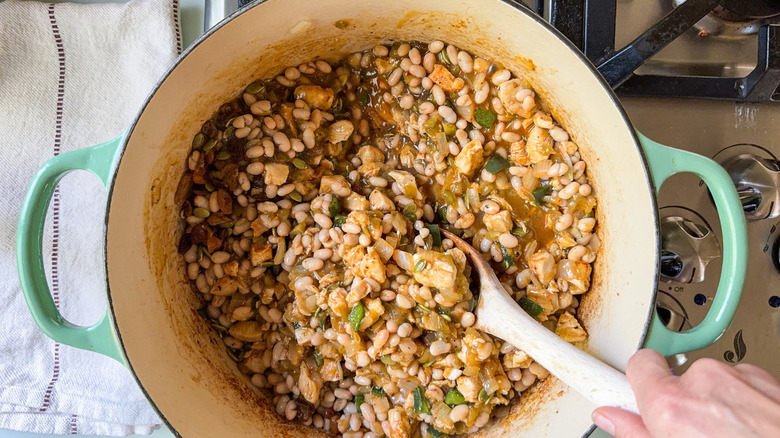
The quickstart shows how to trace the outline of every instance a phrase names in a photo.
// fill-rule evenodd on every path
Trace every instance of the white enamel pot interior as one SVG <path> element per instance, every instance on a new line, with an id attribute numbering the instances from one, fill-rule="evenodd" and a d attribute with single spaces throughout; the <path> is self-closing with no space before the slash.
<path id="1" fill-rule="evenodd" d="M 173 198 L 194 134 L 222 103 L 235 96 L 253 80 L 278 73 L 281 68 L 320 57 L 331 60 L 385 41 L 441 39 L 483 56 L 500 60 L 516 74 L 528 78 L 553 109 L 553 113 L 581 147 L 598 200 L 599 235 L 603 243 L 594 269 L 592 289 L 582 301 L 580 316 L 591 337 L 581 347 L 620 370 L 642 343 L 654 303 L 658 240 L 654 192 L 644 159 L 631 127 L 613 95 L 578 52 L 545 25 L 515 4 L 498 0 L 453 1 L 449 0 L 345 0 L 316 2 L 304 0 L 268 0 L 233 17 L 195 44 L 160 83 L 131 129 L 114 179 L 109 206 L 106 243 L 109 296 L 116 327 L 129 363 L 145 393 L 176 433 L 184 437 L 298 437 L 325 436 L 319 431 L 282 420 L 262 395 L 251 389 L 245 377 L 239 373 L 212 329 L 196 312 L 196 302 L 176 247 L 183 228 Z M 591 404 L 552 377 L 524 394 L 507 416 L 474 436 L 551 437 L 580 436 L 590 427 Z M 333 25 L 338 20 L 349 20 L 343 31 Z"/>

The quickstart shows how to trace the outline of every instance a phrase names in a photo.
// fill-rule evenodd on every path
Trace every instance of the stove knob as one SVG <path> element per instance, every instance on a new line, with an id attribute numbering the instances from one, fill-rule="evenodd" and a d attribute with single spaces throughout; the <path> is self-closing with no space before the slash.
<path id="1" fill-rule="evenodd" d="M 704 281 L 706 267 L 711 260 L 720 257 L 721 248 L 717 238 L 707 226 L 679 216 L 668 216 L 661 219 L 661 227 L 662 245 L 660 270 L 662 275 L 665 279 L 681 283 L 695 283 Z"/>
<path id="2" fill-rule="evenodd" d="M 743 153 L 729 158 L 721 164 L 730 175 L 737 189 L 747 220 L 757 220 L 780 216 L 780 162 L 748 153 Z"/>

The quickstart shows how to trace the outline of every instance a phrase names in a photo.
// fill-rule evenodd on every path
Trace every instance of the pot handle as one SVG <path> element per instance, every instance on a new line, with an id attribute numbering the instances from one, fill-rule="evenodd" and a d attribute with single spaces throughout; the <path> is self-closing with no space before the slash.
<path id="1" fill-rule="evenodd" d="M 705 182 L 715 203 L 721 225 L 723 242 L 722 268 L 718 287 L 710 309 L 702 322 L 694 328 L 681 332 L 670 331 L 655 313 L 645 344 L 646 347 L 655 349 L 666 356 L 699 349 L 709 345 L 720 337 L 732 320 L 741 296 L 745 278 L 748 257 L 746 224 L 743 210 L 732 180 L 722 167 L 710 159 L 700 155 L 662 145 L 637 132 L 638 138 L 645 152 L 657 192 L 665 180 L 673 174 L 684 172 L 694 173 Z"/>
<path id="2" fill-rule="evenodd" d="M 43 264 L 42 241 L 46 215 L 51 198 L 57 185 L 64 175 L 73 170 L 87 170 L 98 176 L 105 187 L 109 185 L 116 153 L 122 143 L 123 135 L 102 144 L 61 154 L 50 159 L 36 173 L 27 192 L 21 209 L 16 238 L 17 267 L 24 298 L 35 322 L 42 332 L 54 340 L 71 346 L 101 353 L 125 364 L 125 360 L 114 331 L 111 316 L 108 309 L 98 322 L 93 325 L 86 327 L 75 325 L 63 317 L 56 306 L 48 286 Z"/>

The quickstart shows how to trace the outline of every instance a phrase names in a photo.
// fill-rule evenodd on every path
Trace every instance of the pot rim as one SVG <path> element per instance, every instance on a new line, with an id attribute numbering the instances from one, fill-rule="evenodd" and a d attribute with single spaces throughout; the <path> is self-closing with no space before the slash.
<path id="1" fill-rule="evenodd" d="M 652 303 L 656 302 L 659 282 L 660 226 L 657 195 L 647 159 L 636 132 L 616 94 L 589 59 L 566 37 L 557 29 L 524 5 L 515 0 L 494 0 L 512 7 L 519 13 L 524 14 L 549 31 L 578 58 L 582 61 L 595 77 L 614 105 L 630 134 L 634 147 L 638 150 L 653 208 L 653 218 L 655 223 L 656 259 L 655 273 L 651 295 Z M 186 48 L 182 52 L 157 81 L 143 102 L 127 130 L 122 135 L 122 141 L 107 188 L 107 204 L 104 219 L 105 229 L 103 255 L 107 280 L 109 276 L 108 259 L 107 231 L 113 196 L 114 186 L 125 152 L 126 147 L 142 115 L 157 92 L 176 68 L 202 43 L 237 17 L 254 8 L 262 6 L 267 0 L 257 0 L 257 1 L 238 9 L 202 34 Z M 152 408 L 175 437 L 183 438 L 150 396 L 134 369 L 131 359 L 127 354 L 120 328 L 116 322 L 110 282 L 106 281 L 107 301 L 118 345 L 125 359 L 125 364 Z M 640 339 L 636 349 L 639 350 L 645 343 L 655 311 L 655 305 L 649 307 Z M 589 437 L 597 427 L 593 425 L 583 432 L 583 437 Z"/>

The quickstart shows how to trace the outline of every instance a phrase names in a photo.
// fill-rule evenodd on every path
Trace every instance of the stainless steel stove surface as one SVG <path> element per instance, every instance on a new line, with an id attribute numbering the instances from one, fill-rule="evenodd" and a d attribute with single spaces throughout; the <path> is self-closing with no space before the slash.
<path id="1" fill-rule="evenodd" d="M 768 103 L 761 104 L 672 99 L 622 98 L 624 105 L 632 121 L 641 132 L 657 141 L 714 158 L 729 171 L 741 194 L 746 211 L 749 251 L 748 273 L 741 300 L 733 321 L 722 337 L 709 347 L 672 358 L 670 362 L 677 372 L 684 371 L 694 359 L 709 357 L 733 364 L 744 362 L 755 364 L 780 377 L 780 212 L 780 140 L 780 105 Z M 709 309 L 720 273 L 720 225 L 708 191 L 694 174 L 684 174 L 671 178 L 662 187 L 659 198 L 663 252 L 662 271 L 657 303 L 659 314 L 672 330 L 686 330 L 699 323 Z"/>

